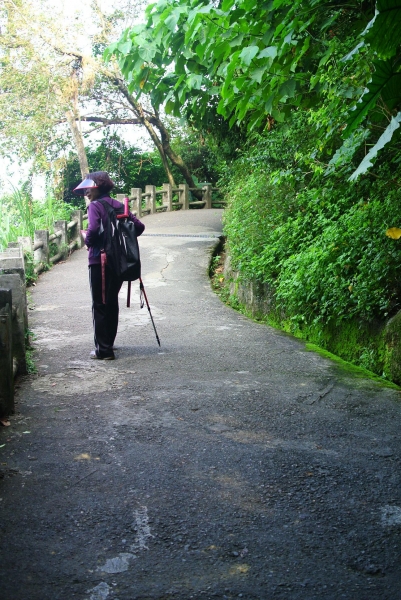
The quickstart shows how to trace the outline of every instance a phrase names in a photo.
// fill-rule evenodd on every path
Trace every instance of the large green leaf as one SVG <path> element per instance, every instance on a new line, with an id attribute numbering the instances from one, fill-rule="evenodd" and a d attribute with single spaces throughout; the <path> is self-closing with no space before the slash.
<path id="1" fill-rule="evenodd" d="M 117 46 L 119 51 L 120 52 L 125 55 L 128 54 L 132 47 L 132 42 L 129 38 L 128 40 L 118 44 Z"/>
<path id="2" fill-rule="evenodd" d="M 154 47 L 150 46 L 143 46 L 138 49 L 138 53 L 141 58 L 146 62 L 151 62 L 154 57 L 156 53 L 156 49 Z"/>
<path id="3" fill-rule="evenodd" d="M 401 43 L 401 0 L 377 0 L 376 5 L 377 13 L 374 18 L 368 26 L 365 36 L 366 41 L 370 44 L 371 48 L 382 58 L 389 58 L 395 55 L 397 49 Z"/>
<path id="4" fill-rule="evenodd" d="M 255 81 L 260 84 L 264 75 L 266 71 L 266 67 L 262 67 L 260 68 L 255 69 L 252 71 L 250 71 L 249 76 L 253 81 Z"/>
<path id="5" fill-rule="evenodd" d="M 264 48 L 258 55 L 257 58 L 263 58 L 267 57 L 272 58 L 274 59 L 277 55 L 278 51 L 277 47 L 273 46 L 272 46 Z"/>
<path id="6" fill-rule="evenodd" d="M 171 12 L 169 16 L 165 19 L 165 24 L 166 26 L 170 31 L 174 31 L 178 23 L 181 13 L 180 8 L 176 8 L 171 11 Z"/>
<path id="7" fill-rule="evenodd" d="M 401 81 L 401 73 L 394 70 L 393 65 L 393 61 L 378 61 L 374 63 L 375 72 L 366 90 L 348 119 L 347 123 L 347 127 L 345 132 L 346 136 L 350 135 L 362 121 L 366 116 L 368 112 L 376 103 L 380 96 L 392 90 L 394 85 Z"/>
<path id="8" fill-rule="evenodd" d="M 242 49 L 241 53 L 240 54 L 240 59 L 241 57 L 243 63 L 247 66 L 249 66 L 252 61 L 259 52 L 259 47 L 255 45 L 251 45 L 253 46 L 248 46 Z"/>
<path id="9" fill-rule="evenodd" d="M 327 176 L 333 173 L 337 169 L 350 164 L 355 153 L 361 145 L 369 136 L 371 132 L 367 129 L 360 128 L 352 133 L 343 143 L 339 149 L 335 153 L 329 162 L 324 174 Z"/>
<path id="10" fill-rule="evenodd" d="M 396 116 L 392 118 L 390 123 L 375 145 L 371 148 L 369 152 L 364 158 L 358 167 L 350 177 L 348 181 L 353 181 L 357 179 L 359 175 L 364 173 L 373 165 L 372 160 L 376 157 L 378 153 L 386 144 L 390 142 L 392 138 L 395 131 L 399 128 L 401 120 L 401 111 Z"/>
<path id="11" fill-rule="evenodd" d="M 191 89 L 200 90 L 202 85 L 203 79 L 202 75 L 191 74 L 188 78 L 187 81 L 187 85 L 189 89 Z"/>
<path id="12" fill-rule="evenodd" d="M 280 85 L 278 92 L 278 95 L 279 99 L 290 98 L 294 96 L 296 87 L 296 83 L 295 79 L 289 79 Z"/>

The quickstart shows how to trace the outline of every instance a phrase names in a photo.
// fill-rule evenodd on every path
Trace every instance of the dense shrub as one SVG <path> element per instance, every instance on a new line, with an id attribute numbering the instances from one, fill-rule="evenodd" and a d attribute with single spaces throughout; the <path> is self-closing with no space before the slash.
<path id="1" fill-rule="evenodd" d="M 316 134 L 313 126 L 303 124 L 297 114 L 292 123 L 255 139 L 231 168 L 231 179 L 225 187 L 229 203 L 225 218 L 225 229 L 233 265 L 244 279 L 255 279 L 269 284 L 274 291 L 278 308 L 296 323 L 336 322 L 357 317 L 363 320 L 384 319 L 400 309 L 401 293 L 400 273 L 401 263 L 401 250 L 399 243 L 386 237 L 386 228 L 399 225 L 399 179 L 401 174 L 395 145 L 382 155 L 373 175 L 369 174 L 356 183 L 349 183 L 347 178 L 352 165 L 338 173 L 325 174 L 320 165 L 327 163 L 327 156 L 316 152 Z"/>

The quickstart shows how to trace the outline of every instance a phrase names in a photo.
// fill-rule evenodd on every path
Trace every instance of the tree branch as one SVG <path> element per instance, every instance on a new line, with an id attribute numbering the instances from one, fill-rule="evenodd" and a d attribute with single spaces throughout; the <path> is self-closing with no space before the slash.
<path id="1" fill-rule="evenodd" d="M 130 124 L 138 125 L 143 123 L 138 119 L 129 119 L 113 118 L 109 119 L 100 117 L 94 117 L 90 116 L 86 117 L 81 115 L 80 120 L 81 121 L 101 123 L 104 125 Z"/>

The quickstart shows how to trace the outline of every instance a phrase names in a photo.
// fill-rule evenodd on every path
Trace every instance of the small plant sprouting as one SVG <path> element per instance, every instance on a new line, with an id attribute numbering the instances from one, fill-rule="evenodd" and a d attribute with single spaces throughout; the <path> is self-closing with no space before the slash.
<path id="1" fill-rule="evenodd" d="M 28 374 L 37 374 L 37 368 L 36 364 L 34 360 L 34 349 L 32 345 L 31 346 L 31 341 L 35 340 L 36 338 L 35 334 L 28 328 L 25 332 L 25 349 L 26 365 Z"/>

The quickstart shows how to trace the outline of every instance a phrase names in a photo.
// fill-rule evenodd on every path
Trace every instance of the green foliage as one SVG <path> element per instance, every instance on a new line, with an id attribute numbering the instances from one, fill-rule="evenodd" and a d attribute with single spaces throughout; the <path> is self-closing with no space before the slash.
<path id="1" fill-rule="evenodd" d="M 128 144 L 116 134 L 106 133 L 98 146 L 87 146 L 86 150 L 90 171 L 106 170 L 116 185 L 112 193 L 128 193 L 132 187 L 139 187 L 144 189 L 147 184 L 161 185 L 166 180 L 166 175 L 162 165 L 159 153 L 155 151 L 151 152 L 142 150 Z M 77 206 L 82 200 L 73 194 L 72 190 L 82 180 L 78 160 L 75 155 L 71 155 L 65 164 L 62 171 L 58 194 L 63 196 L 65 202 Z"/>
<path id="2" fill-rule="evenodd" d="M 352 135 L 353 131 L 368 117 L 373 124 L 383 120 L 383 112 L 388 119 L 393 117 L 383 134 L 370 151 L 368 156 L 361 163 L 352 175 L 350 180 L 355 180 L 358 176 L 366 172 L 372 165 L 372 160 L 385 145 L 390 142 L 401 118 L 399 111 L 401 103 L 401 74 L 400 51 L 401 7 L 399 0 L 376 0 L 376 14 L 361 35 L 362 40 L 352 52 L 343 59 L 348 60 L 361 50 L 368 48 L 373 74 L 359 101 L 354 107 L 347 120 L 345 136 Z"/>
<path id="3" fill-rule="evenodd" d="M 382 98 L 389 112 L 395 108 L 400 99 L 398 91 L 401 87 L 401 73 L 393 63 L 393 61 L 377 61 L 374 66 L 375 69 L 371 80 L 364 94 L 351 113 L 347 124 L 346 135 L 349 135 L 363 120 L 371 109 L 375 107 L 379 99 Z"/>
<path id="4" fill-rule="evenodd" d="M 38 276 L 35 272 L 34 253 L 32 252 L 24 252 L 25 274 L 25 279 L 27 286 L 31 285 L 36 281 Z"/>
<path id="5" fill-rule="evenodd" d="M 179 130 L 172 143 L 173 148 L 182 158 L 188 167 L 196 183 L 203 182 L 208 182 L 216 184 L 220 176 L 221 170 L 224 169 L 225 162 L 220 149 L 214 141 L 212 136 L 205 136 L 189 128 Z M 176 181 L 180 181 L 180 175 L 173 170 Z"/>
<path id="6" fill-rule="evenodd" d="M 366 172 L 368 168 L 372 166 L 372 160 L 376 157 L 378 153 L 386 144 L 390 142 L 396 130 L 399 128 L 401 120 L 401 111 L 396 116 L 391 119 L 390 123 L 387 127 L 374 146 L 370 150 L 364 158 L 358 167 L 350 177 L 349 180 L 352 181 L 356 180 L 358 176 Z"/>
<path id="7" fill-rule="evenodd" d="M 385 237 L 386 229 L 394 224 L 399 204 L 399 190 L 390 180 L 401 175 L 399 167 L 395 162 L 398 155 L 387 152 L 376 171 L 375 179 L 355 185 L 347 183 L 346 177 L 335 174 L 324 175 L 320 168 L 322 155 L 311 150 L 316 146 L 316 132 L 311 125 L 304 127 L 296 115 L 288 128 L 282 127 L 254 141 L 233 168 L 231 181 L 226 185 L 226 194 L 230 202 L 225 217 L 225 230 L 234 267 L 238 270 L 243 278 L 259 280 L 268 284 L 275 296 L 278 310 L 292 320 L 295 328 L 301 323 L 348 321 L 356 318 L 368 322 L 375 319 L 383 320 L 400 309 L 401 285 L 398 275 L 401 267 L 401 252 L 397 243 Z"/>
<path id="8" fill-rule="evenodd" d="M 49 192 L 44 200 L 33 200 L 30 194 L 23 189 L 14 189 L 13 193 L 0 198 L 0 250 L 6 248 L 9 242 L 14 242 L 20 236 L 33 238 L 35 230 L 46 229 L 53 231 L 53 222 L 60 219 L 69 220 L 70 214 L 70 208 L 61 202 L 54 199 Z"/>
<path id="9" fill-rule="evenodd" d="M 35 334 L 28 328 L 25 332 L 25 357 L 26 361 L 27 373 L 32 375 L 37 373 L 37 367 L 34 358 L 34 352 L 35 352 L 34 348 L 30 343 L 36 339 Z"/>
<path id="10" fill-rule="evenodd" d="M 178 116 L 184 108 L 188 117 L 198 123 L 214 110 L 232 125 L 246 120 L 250 130 L 264 128 L 268 115 L 278 121 L 283 121 L 289 114 L 291 106 L 310 106 L 319 91 L 309 83 L 316 73 L 324 71 L 328 60 L 336 46 L 336 38 L 347 31 L 347 35 L 356 37 L 374 14 L 362 10 L 360 1 L 350 2 L 342 11 L 337 3 L 318 0 L 278 0 L 260 3 L 255 0 L 227 0 L 218 4 L 201 0 L 160 0 L 146 9 L 147 22 L 126 30 L 120 40 L 109 46 L 105 53 L 106 61 L 113 54 L 118 58 L 121 70 L 132 92 L 149 94 L 155 107 L 165 102 L 166 111 Z"/>
<path id="11" fill-rule="evenodd" d="M 0 197 L 0 251 L 6 247 L 10 241 L 14 241 L 17 237 L 16 230 L 8 213 L 8 204 L 4 197 Z"/>
<path id="12" fill-rule="evenodd" d="M 350 2 L 342 8 L 338 3 L 319 0 L 277 0 L 267 3 L 254 0 L 227 0 L 217 3 L 200 0 L 160 0 L 146 9 L 147 22 L 125 31 L 122 37 L 105 51 L 105 58 L 115 55 L 133 93 L 149 93 L 154 105 L 165 104 L 166 111 L 179 116 L 183 109 L 188 119 L 204 126 L 216 112 L 232 125 L 246 122 L 249 131 L 270 127 L 272 119 L 280 123 L 288 118 L 293 107 L 308 109 L 323 99 L 329 114 L 334 116 L 335 127 L 342 127 L 346 139 L 365 123 L 369 128 L 385 124 L 386 133 L 373 148 L 371 159 L 391 140 L 395 129 L 388 121 L 395 116 L 401 105 L 401 84 L 400 42 L 401 10 L 398 0 L 377 0 L 375 16 L 370 2 Z M 352 69 L 354 74 L 343 79 L 337 78 L 338 89 L 328 104 L 328 89 L 333 60 L 342 60 L 345 71 Z M 346 38 L 359 41 L 356 47 L 347 49 L 338 57 L 338 50 Z M 354 174 L 355 179 L 373 164 L 368 159 L 362 163 Z M 354 147 L 359 136 L 353 136 Z"/>
<path id="13" fill-rule="evenodd" d="M 379 57 L 384 58 L 389 58 L 395 55 L 400 44 L 399 31 L 401 20 L 401 5 L 399 0 L 377 0 L 376 5 L 376 13 L 374 17 L 367 27 L 363 34 L 366 40 Z"/>

